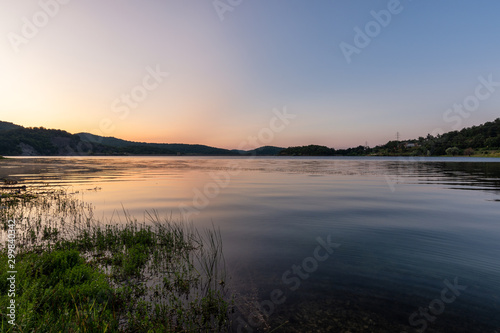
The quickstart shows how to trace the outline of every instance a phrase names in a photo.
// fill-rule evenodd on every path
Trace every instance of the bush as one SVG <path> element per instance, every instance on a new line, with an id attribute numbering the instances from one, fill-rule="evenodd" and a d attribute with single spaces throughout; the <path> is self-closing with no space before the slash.
<path id="1" fill-rule="evenodd" d="M 464 150 L 464 155 L 469 156 L 470 156 L 475 153 L 474 149 L 470 148 L 468 148 Z"/>
<path id="2" fill-rule="evenodd" d="M 451 147 L 446 149 L 446 154 L 449 155 L 455 156 L 460 154 L 460 149 L 456 147 Z"/>

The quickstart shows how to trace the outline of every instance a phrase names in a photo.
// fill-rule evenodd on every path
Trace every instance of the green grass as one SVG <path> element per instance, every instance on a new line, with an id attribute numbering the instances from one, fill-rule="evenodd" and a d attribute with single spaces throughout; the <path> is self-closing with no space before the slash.
<path id="1" fill-rule="evenodd" d="M 117 317 L 112 308 L 117 298 L 117 293 L 111 286 L 106 275 L 85 264 L 85 261 L 76 250 L 56 250 L 41 254 L 27 253 L 18 256 L 16 283 L 16 323 L 19 331 L 32 332 L 48 332 L 52 331 L 75 332 L 82 330 L 93 332 L 117 331 L 118 325 Z M 6 309 L 9 298 L 7 278 L 10 274 L 6 272 L 0 276 L 1 307 Z M 13 331 L 11 325 L 2 317 L 2 332 Z M 7 267 L 7 256 L 1 255 L 0 260 L 1 267 Z"/>
<path id="2" fill-rule="evenodd" d="M 155 213 L 148 214 L 148 219 L 141 224 L 127 214 L 124 223 L 102 223 L 94 218 L 92 206 L 63 191 L 46 188 L 15 195 L 5 192 L 1 200 L 6 209 L 0 210 L 0 222 L 3 230 L 7 230 L 9 220 L 15 217 L 17 225 L 16 282 L 16 328 L 18 332 L 203 332 L 224 331 L 229 327 L 233 301 L 225 288 L 225 273 L 221 237 L 218 230 L 212 229 L 200 232 L 192 227 L 161 218 Z M 1 332 L 14 332 L 5 311 L 11 299 L 8 295 L 8 249 L 4 234 L 0 250 L 0 265 L 2 273 L 0 277 Z"/>
<path id="3" fill-rule="evenodd" d="M 496 150 L 484 150 L 480 151 L 476 151 L 471 157 L 500 157 L 500 151 Z"/>

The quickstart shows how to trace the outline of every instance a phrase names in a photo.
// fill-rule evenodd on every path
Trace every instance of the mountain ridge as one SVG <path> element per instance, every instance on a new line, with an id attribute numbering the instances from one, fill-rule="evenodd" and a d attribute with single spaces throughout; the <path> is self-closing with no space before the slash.
<path id="1" fill-rule="evenodd" d="M 348 156 L 427 156 L 456 155 L 495 156 L 499 154 L 500 148 L 500 117 L 493 121 L 478 125 L 433 136 L 429 134 L 425 137 L 403 141 L 395 140 L 372 148 L 363 146 L 337 150 L 325 146 L 313 145 L 285 148 L 270 146 L 265 146 L 246 151 L 235 149 L 231 150 L 198 144 L 160 143 L 135 142 L 112 137 L 106 137 L 84 132 L 73 134 L 63 130 L 53 129 L 47 129 L 43 127 L 25 127 L 8 122 L 0 121 L 0 155 L 13 156 L 42 156 L 103 155 L 171 155 L 204 156 Z"/>
<path id="2" fill-rule="evenodd" d="M 53 129 L 47 129 L 43 127 L 25 127 L 8 122 L 0 121 L 0 155 L 9 156 L 43 156 L 104 155 L 162 155 L 225 156 L 273 155 L 285 148 L 266 146 L 246 151 L 242 151 L 219 148 L 198 144 L 160 143 L 135 142 L 112 137 L 105 137 L 84 132 L 73 134 L 63 130 Z"/>

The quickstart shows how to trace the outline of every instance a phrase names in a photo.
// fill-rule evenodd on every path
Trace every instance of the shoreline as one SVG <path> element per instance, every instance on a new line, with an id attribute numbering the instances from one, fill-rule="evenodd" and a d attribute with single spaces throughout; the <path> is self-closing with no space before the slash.
<path id="1" fill-rule="evenodd" d="M 204 157 L 234 157 L 251 158 L 258 157 L 262 158 L 269 157 L 267 158 L 286 157 L 355 157 L 353 158 L 362 157 L 398 157 L 421 158 L 500 158 L 500 152 L 487 155 L 483 154 L 465 155 L 433 155 L 429 156 L 411 155 L 173 155 L 157 154 L 131 155 L 133 154 L 127 155 L 26 155 L 4 156 L 0 156 L 0 160 L 23 158 L 59 158 L 82 157 L 90 157 L 94 158 L 107 157 L 115 157 L 119 158 L 134 157 Z"/>

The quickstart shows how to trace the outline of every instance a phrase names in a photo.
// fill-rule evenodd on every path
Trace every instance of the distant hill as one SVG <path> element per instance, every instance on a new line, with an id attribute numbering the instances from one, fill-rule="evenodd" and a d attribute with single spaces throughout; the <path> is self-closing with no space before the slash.
<path id="1" fill-rule="evenodd" d="M 331 156 L 335 154 L 335 149 L 324 146 L 316 145 L 307 145 L 309 146 L 304 146 L 290 147 L 283 150 L 279 152 L 279 155 L 290 156 Z"/>
<path id="2" fill-rule="evenodd" d="M 500 118 L 484 124 L 463 129 L 459 131 L 453 131 L 435 136 L 429 134 L 425 137 L 403 141 L 390 141 L 385 144 L 371 148 L 363 146 L 337 150 L 323 146 L 312 145 L 297 147 L 290 147 L 281 151 L 279 154 L 286 156 L 364 156 L 368 155 L 383 156 L 431 156 L 454 155 L 497 156 L 500 149 Z"/>
<path id="3" fill-rule="evenodd" d="M 272 156 L 277 155 L 282 151 L 285 149 L 283 148 L 271 146 L 265 146 L 246 152 L 254 155 L 261 155 Z"/>
<path id="4" fill-rule="evenodd" d="M 97 143 L 113 147 L 124 147 L 129 146 L 134 144 L 133 142 L 120 139 L 112 137 L 104 137 L 96 135 L 89 133 L 81 132 L 83 133 L 78 133 L 75 135 L 79 136 L 82 141 L 90 142 L 93 143 Z"/>
<path id="5" fill-rule="evenodd" d="M 367 155 L 368 151 L 367 147 L 361 146 L 345 149 L 340 149 L 336 150 L 325 146 L 315 145 L 309 145 L 307 146 L 290 147 L 281 151 L 278 155 L 287 156 L 362 156 Z"/>
<path id="6" fill-rule="evenodd" d="M 402 141 L 390 141 L 385 144 L 373 148 L 361 146 L 345 149 L 335 149 L 317 145 L 284 148 L 267 146 L 248 151 L 223 149 L 204 145 L 133 142 L 112 137 L 104 137 L 88 133 L 71 134 L 65 131 L 40 127 L 26 128 L 12 123 L 0 121 L 0 155 L 13 156 L 25 155 L 38 156 L 97 155 L 180 155 L 233 156 L 251 156 L 255 155 L 266 156 L 364 156 L 368 155 L 385 156 L 429 156 L 454 155 L 495 156 L 499 154 L 500 146 L 500 118 L 490 122 L 457 131 L 453 131 L 435 136 L 429 135 L 417 139 Z"/>
<path id="7" fill-rule="evenodd" d="M 23 127 L 9 122 L 0 121 L 0 131 L 10 130 L 13 129 L 21 128 Z"/>
<path id="8" fill-rule="evenodd" d="M 452 131 L 442 134 L 434 136 L 429 134 L 425 137 L 420 137 L 417 139 L 402 141 L 390 141 L 384 145 L 375 147 L 369 153 L 380 155 L 402 155 L 425 156 L 456 155 L 488 155 L 489 152 L 500 150 L 500 118 L 498 118 L 491 122 L 487 122 L 481 125 L 464 128 L 459 131 Z"/>
<path id="9" fill-rule="evenodd" d="M 41 127 L 27 128 L 12 123 L 0 121 L 0 155 L 9 156 L 61 156 L 84 155 L 190 155 L 225 156 L 258 155 L 273 155 L 284 148 L 266 146 L 250 151 L 240 151 L 217 148 L 204 145 L 178 144 L 160 144 L 128 141 L 112 137 L 104 137 L 86 133 L 71 134 L 62 130 L 48 129 Z"/>
<path id="10" fill-rule="evenodd" d="M 78 146 L 79 138 L 67 132 L 59 130 L 46 129 L 42 127 L 36 128 L 26 128 L 19 126 L 10 126 L 10 129 L 4 129 L 0 131 L 0 155 L 16 156 L 19 155 L 69 155 L 74 153 Z"/>
<path id="11" fill-rule="evenodd" d="M 118 139 L 113 137 L 104 137 L 95 135 L 88 133 L 78 133 L 78 135 L 82 141 L 101 144 L 104 145 L 124 149 L 134 147 L 138 150 L 147 148 L 162 151 L 166 154 L 197 155 L 217 155 L 222 156 L 226 155 L 230 156 L 249 155 L 255 153 L 258 155 L 274 155 L 284 148 L 272 147 L 268 146 L 259 148 L 251 151 L 244 151 L 230 150 L 212 147 L 204 145 L 190 144 L 164 144 L 152 143 L 136 142 Z"/>

